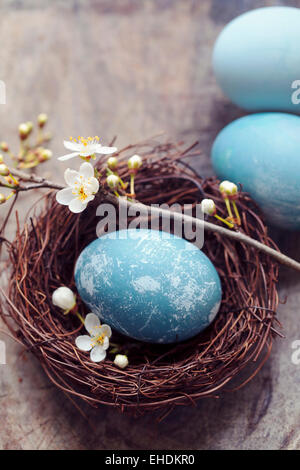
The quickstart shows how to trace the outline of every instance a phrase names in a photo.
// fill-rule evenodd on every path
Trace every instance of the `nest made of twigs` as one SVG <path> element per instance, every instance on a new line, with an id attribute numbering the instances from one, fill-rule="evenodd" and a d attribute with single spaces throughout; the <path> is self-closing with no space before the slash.
<path id="1" fill-rule="evenodd" d="M 129 365 L 125 370 L 118 369 L 113 363 L 114 355 L 108 355 L 105 361 L 97 364 L 90 361 L 89 355 L 76 349 L 74 340 L 83 327 L 75 315 L 64 315 L 50 303 L 52 292 L 63 284 L 75 290 L 73 272 L 76 259 L 85 246 L 96 238 L 96 225 L 99 220 L 95 215 L 97 200 L 90 204 L 80 216 L 70 213 L 67 208 L 56 203 L 53 191 L 45 197 L 45 209 L 37 216 L 33 216 L 17 236 L 10 248 L 10 257 L 12 269 L 7 304 L 11 319 L 5 315 L 4 319 L 17 339 L 37 357 L 50 380 L 72 398 L 78 397 L 94 406 L 102 404 L 116 407 L 123 411 L 144 412 L 159 409 L 164 414 L 177 405 L 190 404 L 203 397 L 216 397 L 222 389 L 227 390 L 232 379 L 243 377 L 235 387 L 245 384 L 256 374 L 270 353 L 278 322 L 275 316 L 278 300 L 276 285 L 278 268 L 276 262 L 247 245 L 211 232 L 205 234 L 204 251 L 214 264 L 221 278 L 223 294 L 221 309 L 214 322 L 206 331 L 191 339 L 180 344 L 164 345 L 145 344 L 114 333 L 113 341 L 119 345 L 120 351 L 128 353 Z M 120 175 L 126 179 L 128 172 L 126 161 L 128 154 L 139 153 L 145 160 L 136 180 L 136 192 L 138 200 L 145 203 L 192 204 L 199 203 L 204 196 L 214 198 L 220 214 L 225 214 L 225 206 L 218 190 L 218 182 L 212 179 L 204 180 L 182 160 L 187 156 L 194 156 L 193 147 L 184 152 L 178 145 L 146 143 L 125 148 L 120 152 L 121 164 Z M 274 245 L 254 203 L 245 193 L 241 193 L 237 204 L 242 217 L 242 231 L 254 238 L 270 246 Z M 80 311 L 84 316 L 88 311 L 79 299 Z M 250 365 L 248 375 L 240 372 Z M 100 159 L 99 170 L 105 166 Z"/>

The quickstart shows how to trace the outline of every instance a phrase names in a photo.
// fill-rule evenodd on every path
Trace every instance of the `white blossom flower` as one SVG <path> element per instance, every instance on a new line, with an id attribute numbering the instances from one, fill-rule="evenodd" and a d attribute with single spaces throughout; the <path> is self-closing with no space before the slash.
<path id="1" fill-rule="evenodd" d="M 211 199 L 203 199 L 201 203 L 201 209 L 204 214 L 213 215 L 216 211 L 216 207 L 214 201 Z"/>
<path id="2" fill-rule="evenodd" d="M 99 189 L 99 182 L 94 176 L 94 168 L 90 163 L 86 162 L 81 164 L 79 171 L 68 169 L 64 172 L 64 177 L 68 187 L 57 192 L 56 198 L 59 203 L 64 205 L 68 205 L 71 212 L 76 213 L 80 213 L 86 208 L 88 203 L 93 200 Z"/>
<path id="3" fill-rule="evenodd" d="M 229 181 L 225 180 L 226 181 L 221 182 L 219 186 L 219 188 L 221 192 L 226 194 L 227 195 L 232 195 L 236 194 L 238 190 L 237 185 Z"/>
<path id="4" fill-rule="evenodd" d="M 139 169 L 142 165 L 142 160 L 140 156 L 138 155 L 133 155 L 128 161 L 128 168 L 131 169 L 135 169 L 135 170 Z"/>
<path id="5" fill-rule="evenodd" d="M 71 310 L 75 307 L 76 303 L 76 297 L 72 290 L 67 287 L 59 287 L 53 292 L 52 297 L 52 303 L 56 306 L 67 312 Z"/>
<path id="6" fill-rule="evenodd" d="M 99 136 L 84 138 L 79 136 L 77 139 L 70 137 L 70 141 L 64 141 L 64 147 L 73 152 L 62 156 L 57 159 L 63 161 L 79 156 L 86 158 L 90 157 L 95 159 L 95 154 L 111 154 L 117 151 L 117 147 L 108 147 L 102 146 L 99 142 Z"/>
<path id="7" fill-rule="evenodd" d="M 89 352 L 90 350 L 90 357 L 93 362 L 99 362 L 105 359 L 106 355 L 106 351 L 109 346 L 109 339 L 112 333 L 110 326 L 103 324 L 102 326 L 98 317 L 98 316 L 93 313 L 89 313 L 85 319 L 85 327 L 89 335 L 83 335 L 76 338 L 75 343 L 78 348 L 82 351 Z"/>
<path id="8" fill-rule="evenodd" d="M 122 369 L 124 369 L 128 366 L 129 362 L 127 356 L 125 355 L 118 354 L 115 356 L 114 363 L 115 365 Z"/>

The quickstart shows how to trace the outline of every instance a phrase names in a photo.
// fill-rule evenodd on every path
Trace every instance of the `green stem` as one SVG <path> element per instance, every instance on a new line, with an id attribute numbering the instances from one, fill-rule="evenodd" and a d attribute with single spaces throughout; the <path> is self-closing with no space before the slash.
<path id="1" fill-rule="evenodd" d="M 75 313 L 76 315 L 83 324 L 85 323 L 84 319 L 78 311 Z"/>
<path id="2" fill-rule="evenodd" d="M 135 190 L 134 185 L 135 176 L 136 175 L 132 174 L 130 176 L 130 194 L 133 195 L 135 194 Z"/>
<path id="3" fill-rule="evenodd" d="M 38 126 L 37 135 L 37 146 L 41 145 L 44 141 L 44 137 L 42 129 L 39 127 Z"/>
<path id="4" fill-rule="evenodd" d="M 213 216 L 216 218 L 227 225 L 229 228 L 233 228 L 234 226 L 235 225 L 231 223 L 221 217 L 216 214 Z"/>
<path id="5" fill-rule="evenodd" d="M 19 186 L 19 182 L 15 179 L 13 175 L 10 173 L 9 176 L 13 181 L 15 184 L 15 186 Z"/>
<path id="6" fill-rule="evenodd" d="M 232 203 L 233 207 L 237 220 L 238 225 L 241 225 L 241 220 L 239 212 L 235 201 L 233 199 Z"/>
<path id="7" fill-rule="evenodd" d="M 227 197 L 225 198 L 224 199 L 228 213 L 230 218 L 233 219 L 233 216 L 230 204 L 230 201 Z"/>

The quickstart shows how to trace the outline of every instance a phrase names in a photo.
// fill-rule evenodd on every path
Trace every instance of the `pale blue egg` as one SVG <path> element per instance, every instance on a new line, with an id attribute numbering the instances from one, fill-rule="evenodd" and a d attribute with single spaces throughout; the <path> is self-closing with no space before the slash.
<path id="1" fill-rule="evenodd" d="M 268 7 L 250 11 L 238 17 L 232 21 L 223 29 L 216 42 L 213 55 L 213 66 L 217 81 L 225 94 L 236 104 L 248 110 L 257 111 L 283 111 L 300 112 L 300 85 L 295 82 L 293 90 L 292 85 L 296 80 L 300 80 L 300 56 L 299 52 L 300 36 L 300 9 L 289 7 Z M 292 94 L 294 98 L 294 104 L 292 100 Z"/>
<path id="2" fill-rule="evenodd" d="M 226 126 L 218 135 L 212 147 L 212 162 L 217 176 L 222 180 L 229 180 L 243 185 L 243 190 L 249 193 L 262 209 L 270 224 L 289 229 L 300 229 L 300 117 L 291 114 L 279 113 L 259 113 L 243 117 Z"/>
<path id="3" fill-rule="evenodd" d="M 181 341 L 194 336 L 207 327 L 214 319 L 219 309 L 221 300 L 221 284 L 217 271 L 206 255 L 194 245 L 179 237 L 153 230 L 139 229 L 131 229 L 104 235 L 93 242 L 84 249 L 78 258 L 75 269 L 75 280 L 79 294 L 91 311 L 99 315 L 102 321 L 108 324 L 118 332 L 141 341 L 157 343 L 169 343 Z"/>

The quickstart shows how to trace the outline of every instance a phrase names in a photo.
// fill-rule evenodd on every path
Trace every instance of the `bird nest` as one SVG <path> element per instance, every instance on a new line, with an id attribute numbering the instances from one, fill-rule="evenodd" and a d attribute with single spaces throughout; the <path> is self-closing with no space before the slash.
<path id="1" fill-rule="evenodd" d="M 73 274 L 78 255 L 96 236 L 96 226 L 99 221 L 95 214 L 98 201 L 94 200 L 81 215 L 73 214 L 64 206 L 57 204 L 54 191 L 44 197 L 45 208 L 37 215 L 33 214 L 22 230 L 18 231 L 15 239 L 9 249 L 12 270 L 6 304 L 9 315 L 2 316 L 16 339 L 35 355 L 51 381 L 73 399 L 81 399 L 93 406 L 106 405 L 136 414 L 158 410 L 164 416 L 177 405 L 195 404 L 198 399 L 206 397 L 219 397 L 220 393 L 240 387 L 254 377 L 270 354 L 273 340 L 280 325 L 275 314 L 278 303 L 276 285 L 278 270 L 277 263 L 265 254 L 246 244 L 213 232 L 206 232 L 203 250 L 215 266 L 221 278 L 223 294 L 220 312 L 210 327 L 196 337 L 178 344 L 158 345 L 139 342 L 113 332 L 112 341 L 118 345 L 118 352 L 128 354 L 129 366 L 123 370 L 117 368 L 110 353 L 102 363 L 92 363 L 88 354 L 77 350 L 74 339 L 85 329 L 75 315 L 64 315 L 51 303 L 52 291 L 65 284 L 76 292 Z M 143 156 L 143 165 L 136 178 L 136 193 L 138 201 L 148 204 L 197 204 L 203 197 L 214 198 L 219 214 L 225 214 L 225 205 L 218 189 L 218 181 L 214 179 L 202 179 L 183 159 L 195 155 L 193 148 L 184 151 L 177 145 L 149 143 L 126 147 L 119 153 L 121 161 L 120 176 L 127 178 L 126 154 L 136 152 Z M 256 206 L 246 193 L 241 192 L 237 204 L 242 220 L 240 231 L 269 246 L 274 246 Z M 83 315 L 89 312 L 79 298 L 79 312 Z M 101 159 L 98 168 L 101 172 Z"/>

